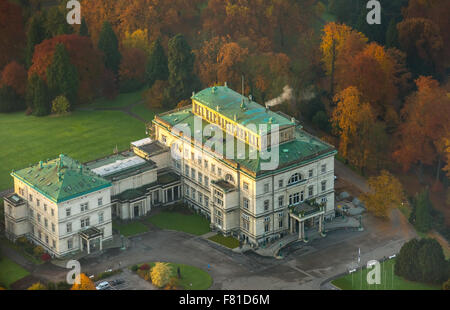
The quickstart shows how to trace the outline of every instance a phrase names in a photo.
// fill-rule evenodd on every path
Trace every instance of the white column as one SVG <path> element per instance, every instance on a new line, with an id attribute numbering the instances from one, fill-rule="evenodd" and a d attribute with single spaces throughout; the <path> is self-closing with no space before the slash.
<path id="1" fill-rule="evenodd" d="M 299 227 L 298 231 L 299 235 L 299 240 L 303 240 L 303 222 L 301 222 L 303 221 L 299 222 Z"/>
<path id="2" fill-rule="evenodd" d="M 100 239 L 100 251 L 102 251 L 102 241 L 103 243 L 102 237 L 98 238 Z"/>
<path id="3" fill-rule="evenodd" d="M 319 218 L 319 232 L 322 233 L 323 227 L 323 216 L 322 214 Z"/>
<path id="4" fill-rule="evenodd" d="M 90 254 L 90 242 L 88 238 L 87 241 L 87 253 Z"/>

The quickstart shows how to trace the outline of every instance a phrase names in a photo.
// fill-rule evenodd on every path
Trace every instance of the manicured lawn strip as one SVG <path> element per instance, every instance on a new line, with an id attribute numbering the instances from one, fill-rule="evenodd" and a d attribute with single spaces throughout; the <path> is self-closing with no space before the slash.
<path id="1" fill-rule="evenodd" d="M 202 235 L 210 231 L 209 222 L 206 218 L 196 214 L 188 215 L 175 212 L 161 212 L 148 218 L 148 221 L 154 225 L 162 229 L 181 231 L 195 235 Z"/>
<path id="2" fill-rule="evenodd" d="M 409 281 L 395 275 L 393 270 L 395 262 L 395 258 L 381 263 L 381 284 L 375 284 L 369 285 L 366 280 L 368 271 L 365 267 L 362 272 L 360 270 L 351 274 L 348 274 L 342 277 L 332 281 L 332 284 L 344 290 L 439 290 L 442 288 L 438 285 L 433 285 L 422 283 Z"/>
<path id="3" fill-rule="evenodd" d="M 43 117 L 26 116 L 23 112 L 8 114 L 0 114 L 0 143 L 2 147 L 0 153 L 0 191 L 14 186 L 10 174 L 13 169 L 21 169 L 39 161 L 57 157 L 62 152 L 82 162 L 92 160 L 112 154 L 113 150 L 116 146 L 119 150 L 128 149 L 131 141 L 145 138 L 145 125 L 124 113 L 119 111 L 76 111 L 69 115 L 58 117 L 49 116 Z"/>
<path id="4" fill-rule="evenodd" d="M 120 230 L 120 234 L 125 236 L 126 237 L 127 237 L 147 232 L 148 231 L 148 227 L 144 224 L 140 222 L 133 222 L 124 224 L 113 223 L 113 229 L 115 229 Z"/>
<path id="5" fill-rule="evenodd" d="M 29 272 L 13 261 L 8 258 L 4 256 L 0 258 L 0 285 L 5 285 L 7 289 L 13 283 L 19 280 L 28 275 L 29 275 Z"/>
<path id="6" fill-rule="evenodd" d="M 236 238 L 232 237 L 226 237 L 218 234 L 216 235 L 208 238 L 208 239 L 218 243 L 227 247 L 231 249 L 233 249 L 239 246 L 239 242 Z"/>
<path id="7" fill-rule="evenodd" d="M 164 109 L 158 109 L 152 110 L 147 107 L 144 103 L 140 103 L 132 108 L 132 112 L 147 120 L 148 122 L 152 121 L 155 115 L 156 114 L 161 113 L 165 111 Z"/>
<path id="8" fill-rule="evenodd" d="M 178 282 L 180 286 L 186 290 L 205 290 L 209 288 L 212 284 L 212 279 L 210 275 L 205 271 L 199 268 L 193 266 L 182 264 L 173 263 L 169 263 L 169 265 L 172 269 L 171 277 L 177 277 L 177 268 L 180 267 L 181 278 Z M 155 261 L 150 263 L 147 263 L 152 269 L 155 264 Z"/>
<path id="9" fill-rule="evenodd" d="M 105 98 L 101 98 L 96 100 L 91 104 L 84 105 L 81 107 L 86 108 L 120 108 L 125 107 L 131 104 L 136 103 L 142 100 L 142 93 L 146 90 L 144 89 L 135 92 L 119 94 L 117 97 L 112 100 L 109 100 Z"/>

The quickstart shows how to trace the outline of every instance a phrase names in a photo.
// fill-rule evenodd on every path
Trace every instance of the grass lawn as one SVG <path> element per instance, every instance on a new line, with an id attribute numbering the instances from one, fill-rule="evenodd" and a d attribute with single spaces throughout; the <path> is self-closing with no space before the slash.
<path id="1" fill-rule="evenodd" d="M 148 221 L 154 225 L 162 229 L 166 229 L 180 231 L 196 235 L 202 235 L 210 231 L 209 222 L 207 219 L 200 215 L 194 214 L 188 215 L 175 212 L 161 212 L 157 214 L 148 218 Z"/>
<path id="2" fill-rule="evenodd" d="M 157 114 L 166 111 L 163 109 L 158 109 L 152 110 L 147 107 L 144 103 L 140 103 L 132 108 L 132 112 L 138 115 L 143 118 L 149 122 L 152 121 L 156 113 Z"/>
<path id="3" fill-rule="evenodd" d="M 125 236 L 126 237 L 127 237 L 147 232 L 148 231 L 148 227 L 144 224 L 140 222 L 132 222 L 124 224 L 119 224 L 115 222 L 113 224 L 113 229 L 115 229 L 120 230 L 120 234 Z"/>
<path id="4" fill-rule="evenodd" d="M 85 105 L 82 107 L 90 108 L 88 107 L 99 108 L 118 108 L 125 107 L 131 104 L 138 102 L 142 100 L 142 93 L 147 89 L 145 88 L 143 89 L 135 92 L 119 94 L 117 97 L 112 100 L 109 100 L 105 98 L 100 98 L 96 100 L 91 104 Z"/>
<path id="5" fill-rule="evenodd" d="M 120 151 L 129 147 L 131 141 L 140 139 L 145 136 L 145 125 L 137 120 L 120 111 L 76 111 L 69 115 L 58 117 L 51 116 L 43 117 L 27 116 L 22 112 L 10 114 L 0 114 L 0 143 L 2 147 L 0 153 L 0 190 L 10 188 L 13 184 L 10 172 L 14 169 L 20 169 L 43 160 L 54 158 L 63 153 L 83 162 L 111 154 L 116 145 Z"/>
<path id="6" fill-rule="evenodd" d="M 368 271 L 365 267 L 362 272 L 360 270 L 351 274 L 348 274 L 342 277 L 332 281 L 332 284 L 344 290 L 441 290 L 441 285 L 432 285 L 416 282 L 409 281 L 395 275 L 393 269 L 394 271 L 395 258 L 381 263 L 381 283 L 369 285 L 366 280 Z"/>
<path id="7" fill-rule="evenodd" d="M 29 275 L 29 272 L 13 261 L 6 257 L 1 257 L 0 260 L 0 285 L 4 285 L 7 289 L 13 283 L 19 280 L 28 275 Z"/>
<path id="8" fill-rule="evenodd" d="M 237 248 L 239 245 L 239 240 L 233 237 L 226 237 L 218 234 L 216 235 L 208 238 L 208 239 L 218 243 L 227 247 L 231 249 Z"/>
<path id="9" fill-rule="evenodd" d="M 199 268 L 192 266 L 183 264 L 169 263 L 170 268 L 171 266 L 172 272 L 171 277 L 177 277 L 177 268 L 180 267 L 181 278 L 179 281 L 179 285 L 186 290 L 207 290 L 212 284 L 212 279 L 210 275 L 205 271 Z M 152 268 L 155 264 L 153 261 L 152 263 L 146 263 Z"/>

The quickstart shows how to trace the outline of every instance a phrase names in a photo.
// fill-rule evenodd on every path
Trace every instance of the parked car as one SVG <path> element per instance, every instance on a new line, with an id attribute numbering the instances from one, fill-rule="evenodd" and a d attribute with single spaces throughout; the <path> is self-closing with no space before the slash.
<path id="1" fill-rule="evenodd" d="M 97 291 L 98 290 L 104 290 L 108 288 L 109 286 L 110 288 L 110 284 L 108 282 L 104 281 L 100 283 L 96 286 Z"/>
<path id="2" fill-rule="evenodd" d="M 108 283 L 112 286 L 117 286 L 121 284 L 125 283 L 125 280 L 121 279 L 117 279 L 112 281 L 111 281 Z"/>

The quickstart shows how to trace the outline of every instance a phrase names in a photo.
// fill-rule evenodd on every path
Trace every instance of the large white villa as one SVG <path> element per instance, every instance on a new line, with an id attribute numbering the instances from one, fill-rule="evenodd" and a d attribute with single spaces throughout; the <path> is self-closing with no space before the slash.
<path id="1" fill-rule="evenodd" d="M 282 113 L 271 111 L 225 86 L 208 88 L 192 96 L 192 105 L 158 115 L 152 120 L 150 137 L 132 143 L 129 150 L 87 163 L 81 164 L 65 155 L 13 172 L 14 193 L 5 198 L 6 235 L 13 240 L 23 235 L 46 248 L 49 253 L 58 257 L 80 250 L 90 252 L 101 249 L 103 241 L 112 239 L 112 218 L 128 220 L 147 215 L 153 206 L 164 206 L 182 201 L 187 206 L 195 209 L 210 219 L 211 228 L 254 245 L 273 241 L 289 233 L 298 235 L 299 239 L 305 238 L 305 226 L 314 226 L 322 233 L 323 221 L 334 219 L 334 157 L 336 153 L 334 147 L 305 132 L 297 121 Z"/>

